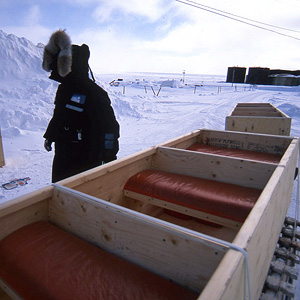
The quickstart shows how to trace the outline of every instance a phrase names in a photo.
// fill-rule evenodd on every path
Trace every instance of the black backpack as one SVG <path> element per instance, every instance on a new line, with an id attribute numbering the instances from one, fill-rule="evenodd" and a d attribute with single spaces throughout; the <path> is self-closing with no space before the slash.
<path id="1" fill-rule="evenodd" d="M 91 151 L 91 157 L 96 156 L 101 152 L 103 156 L 103 161 L 106 162 L 116 159 L 116 155 L 119 149 L 119 125 L 117 121 L 109 98 L 106 92 L 102 88 L 92 81 L 90 80 L 84 83 L 84 88 L 79 90 L 80 92 L 75 91 L 65 104 L 64 112 L 65 118 L 64 128 L 67 141 L 71 139 L 73 143 L 84 143 L 89 145 L 89 151 Z"/>

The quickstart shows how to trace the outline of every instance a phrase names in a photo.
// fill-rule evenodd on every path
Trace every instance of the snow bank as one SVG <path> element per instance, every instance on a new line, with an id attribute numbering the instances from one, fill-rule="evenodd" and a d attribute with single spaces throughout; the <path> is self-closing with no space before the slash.
<path id="1" fill-rule="evenodd" d="M 182 82 L 174 79 L 170 80 L 161 81 L 160 83 L 162 87 L 166 87 L 177 88 L 183 87 L 185 85 Z"/>
<path id="2" fill-rule="evenodd" d="M 19 38 L 11 34 L 7 34 L 0 30 L 0 66 L 1 64 L 0 73 L 0 80 L 20 79 L 24 79 L 29 75 L 38 75 L 44 73 L 41 67 L 41 60 L 43 49 L 43 45 L 41 44 L 35 45 L 27 39 L 23 38 Z"/>

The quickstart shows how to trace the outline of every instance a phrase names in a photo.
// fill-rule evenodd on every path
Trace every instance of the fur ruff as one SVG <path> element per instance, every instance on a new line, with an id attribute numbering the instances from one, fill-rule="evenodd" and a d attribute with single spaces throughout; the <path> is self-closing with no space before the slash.
<path id="1" fill-rule="evenodd" d="M 45 46 L 44 50 L 43 61 L 42 66 L 45 71 L 50 72 L 52 65 L 57 58 L 57 70 L 60 76 L 64 77 L 71 72 L 72 62 L 72 47 L 70 38 L 64 30 L 58 30 L 52 34 L 47 45 Z"/>

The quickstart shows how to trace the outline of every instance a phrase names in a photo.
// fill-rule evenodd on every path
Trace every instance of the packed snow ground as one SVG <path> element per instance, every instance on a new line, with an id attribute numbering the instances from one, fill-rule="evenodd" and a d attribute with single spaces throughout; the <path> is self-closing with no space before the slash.
<path id="1" fill-rule="evenodd" d="M 136 74 L 100 75 L 96 76 L 98 84 L 108 91 L 117 118 L 120 124 L 121 130 L 119 158 L 136 152 L 178 136 L 200 128 L 224 130 L 226 117 L 237 102 L 269 102 L 293 118 L 291 135 L 300 136 L 300 87 L 260 86 L 255 87 L 244 84 L 235 84 L 225 83 L 225 76 L 193 75 L 185 75 L 185 85 L 182 85 L 182 74 Z M 5 166 L 0 169 L 0 184 L 5 183 L 15 178 L 30 177 L 31 179 L 26 186 L 20 187 L 10 191 L 0 188 L 0 203 L 49 184 L 51 180 L 51 166 L 54 153 L 45 151 L 43 147 L 43 134 L 52 115 L 57 84 L 47 78 L 46 73 L 41 76 L 35 76 L 26 79 L 0 82 L 0 122 L 5 160 Z M 123 81 L 118 86 L 110 86 L 110 82 L 121 77 Z M 161 86 L 163 82 L 171 82 L 170 86 Z M 178 87 L 174 88 L 170 87 L 175 82 Z"/>
<path id="2" fill-rule="evenodd" d="M 300 87 L 268 86 L 252 86 L 244 84 L 235 84 L 225 83 L 226 73 L 224 69 L 224 76 L 200 75 L 194 75 L 186 74 L 183 82 L 183 74 L 155 74 L 145 73 L 123 74 L 104 74 L 96 76 L 97 83 L 109 93 L 115 113 L 121 129 L 119 158 L 123 157 L 178 136 L 200 128 L 224 130 L 226 117 L 238 102 L 271 103 L 292 118 L 291 136 L 300 136 Z M 0 109 L 0 124 L 4 151 L 5 165 L 0 170 L 0 186 L 5 183 L 16 178 L 31 177 L 27 184 L 8 191 L 0 187 L 0 204 L 22 195 L 51 184 L 51 168 L 53 156 L 53 152 L 47 152 L 43 147 L 43 134 L 52 115 L 57 84 L 47 78 L 48 74 L 41 69 L 41 45 L 35 46 L 30 41 L 6 34 L 0 30 Z M 294 217 L 296 209 L 297 188 L 296 181 L 289 211 L 289 215 Z M 124 79 L 116 86 L 108 84 L 120 78 Z M 300 295 L 300 280 L 297 284 L 297 295 Z"/>

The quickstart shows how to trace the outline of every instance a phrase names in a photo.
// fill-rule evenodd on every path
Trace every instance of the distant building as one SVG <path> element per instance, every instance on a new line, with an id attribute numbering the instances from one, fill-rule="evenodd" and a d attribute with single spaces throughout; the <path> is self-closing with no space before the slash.
<path id="1" fill-rule="evenodd" d="M 251 84 L 256 84 L 267 85 L 272 84 L 272 80 L 269 77 L 270 73 L 270 69 L 268 68 L 254 67 L 250 67 L 248 71 L 248 74 L 246 78 L 246 83 Z"/>
<path id="2" fill-rule="evenodd" d="M 299 80 L 300 80 L 299 76 L 297 76 L 289 74 L 273 74 L 275 75 L 271 75 L 268 77 L 272 78 L 272 83 L 273 85 L 284 86 L 297 86 L 300 84 Z"/>
<path id="3" fill-rule="evenodd" d="M 286 74 L 288 74 L 296 76 L 300 76 L 300 70 L 289 70 L 275 69 L 271 69 L 270 71 L 270 75 Z"/>
<path id="4" fill-rule="evenodd" d="M 244 67 L 229 67 L 228 69 L 226 82 L 235 83 L 244 83 L 245 81 L 246 72 L 246 68 Z"/>
<path id="5" fill-rule="evenodd" d="M 267 85 L 275 85 L 292 86 L 296 86 L 300 84 L 300 70 L 289 70 L 273 69 L 257 67 L 253 67 L 249 68 L 248 73 L 246 77 L 246 83 L 250 84 Z"/>

